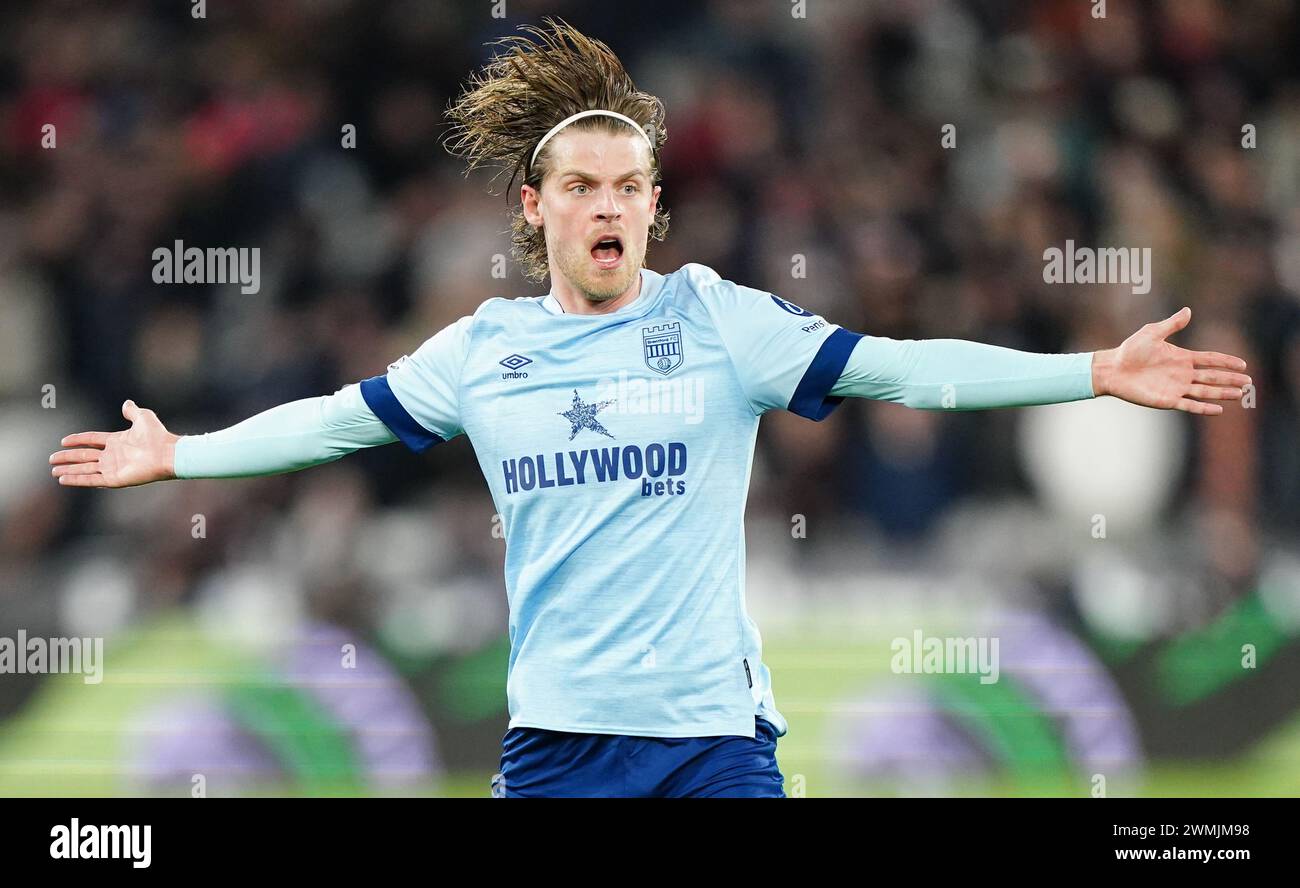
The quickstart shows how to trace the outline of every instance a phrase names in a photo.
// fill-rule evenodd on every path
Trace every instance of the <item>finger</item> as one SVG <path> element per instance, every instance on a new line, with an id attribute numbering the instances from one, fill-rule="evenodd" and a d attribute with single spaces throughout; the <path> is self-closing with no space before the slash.
<path id="1" fill-rule="evenodd" d="M 1194 414 L 1207 415 L 1218 415 L 1222 413 L 1223 409 L 1222 405 L 1203 403 L 1186 398 L 1182 398 L 1175 404 L 1175 408 L 1179 410 Z"/>
<path id="2" fill-rule="evenodd" d="M 73 446 L 87 446 L 102 447 L 106 446 L 108 439 L 110 433 L 102 432 L 93 431 L 78 433 L 64 437 L 61 441 L 61 445 L 66 447 Z"/>
<path id="3" fill-rule="evenodd" d="M 54 477 L 62 477 L 72 475 L 82 475 L 101 474 L 101 468 L 98 462 L 84 463 L 69 465 L 62 465 L 56 466 L 51 470 Z"/>
<path id="4" fill-rule="evenodd" d="M 1194 371 L 1193 382 L 1203 384 L 1242 387 L 1252 384 L 1252 380 L 1248 375 L 1218 370 L 1199 369 Z"/>
<path id="5" fill-rule="evenodd" d="M 1161 338 L 1165 338 L 1185 328 L 1191 319 L 1191 309 L 1185 306 L 1165 320 L 1158 322 L 1154 325 Z"/>
<path id="6" fill-rule="evenodd" d="M 1224 368 L 1236 371 L 1246 371 L 1247 363 L 1241 358 L 1217 352 L 1193 352 L 1193 363 L 1198 367 L 1211 367 Z"/>
<path id="7" fill-rule="evenodd" d="M 58 477 L 58 483 L 63 486 L 82 487 L 107 487 L 109 486 L 105 478 L 102 474 L 89 474 L 85 475 L 66 475 Z"/>
<path id="8" fill-rule="evenodd" d="M 1194 384 L 1188 387 L 1187 396 L 1200 400 L 1240 400 L 1244 394 L 1240 388 L 1232 387 L 1223 387 L 1200 385 Z"/>
<path id="9" fill-rule="evenodd" d="M 103 450 L 95 449 L 60 450 L 50 456 L 49 462 L 54 465 L 60 465 L 91 462 L 97 462 L 103 454 Z"/>
<path id="10" fill-rule="evenodd" d="M 123 417 L 128 420 L 134 422 L 139 415 L 140 409 L 133 400 L 129 399 L 123 402 L 122 409 Z"/>

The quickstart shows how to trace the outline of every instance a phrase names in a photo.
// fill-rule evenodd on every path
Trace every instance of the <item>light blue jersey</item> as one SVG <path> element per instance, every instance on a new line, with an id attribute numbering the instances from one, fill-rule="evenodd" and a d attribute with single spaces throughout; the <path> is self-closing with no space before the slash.
<path id="1" fill-rule="evenodd" d="M 820 421 L 844 397 L 884 399 L 923 410 L 963 410 L 1055 403 L 1093 397 L 1091 353 L 1037 354 L 960 340 L 896 340 L 845 331 L 774 295 L 725 281 L 707 267 L 692 264 L 666 276 L 645 269 L 636 301 L 609 315 L 567 315 L 552 296 L 489 301 L 390 366 L 389 372 L 327 395 L 283 404 L 215 433 L 181 436 L 175 448 L 175 474 L 181 478 L 243 477 L 299 470 L 400 439 L 417 452 L 463 433 L 471 439 L 506 530 L 511 651 L 508 685 L 510 727 L 667 737 L 753 735 L 758 714 L 784 734 L 756 626 L 746 613 L 743 515 L 759 415 L 779 407 Z"/>
<path id="2" fill-rule="evenodd" d="M 510 610 L 509 727 L 668 737 L 754 734 L 756 714 L 786 732 L 761 655 L 760 632 L 746 611 L 744 512 L 759 416 L 783 407 L 816 420 L 825 417 L 840 399 L 828 397 L 859 337 L 770 294 L 725 281 L 704 265 L 690 264 L 667 276 L 642 268 L 641 294 L 629 305 L 606 315 L 565 314 L 553 296 L 490 300 L 360 387 L 367 404 L 405 444 L 417 451 L 464 433 L 471 440 L 502 521 L 506 540 L 505 577 Z"/>

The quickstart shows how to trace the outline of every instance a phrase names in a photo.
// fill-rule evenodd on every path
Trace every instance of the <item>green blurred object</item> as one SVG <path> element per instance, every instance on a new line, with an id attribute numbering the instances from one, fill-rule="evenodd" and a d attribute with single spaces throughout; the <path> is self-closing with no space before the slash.
<path id="1" fill-rule="evenodd" d="M 1258 674 L 1255 670 L 1289 642 L 1291 634 L 1277 622 L 1256 592 L 1238 601 L 1209 626 L 1174 639 L 1159 655 L 1157 666 L 1160 689 L 1174 705 L 1185 706 L 1203 699 L 1230 685 Z M 1255 668 L 1246 668 L 1242 663 L 1244 642 L 1255 646 Z"/>
<path id="2" fill-rule="evenodd" d="M 361 795 L 364 791 L 352 742 L 342 727 L 307 694 L 278 682 L 257 658 L 240 653 L 231 645 L 214 643 L 184 614 L 177 611 L 112 639 L 107 646 L 102 683 L 88 686 L 79 675 L 49 675 L 24 712 L 0 726 L 0 796 L 113 796 L 141 792 L 127 771 L 135 731 L 130 723 L 139 713 L 195 689 L 216 695 L 240 724 L 263 741 L 290 776 L 293 795 Z M 189 793 L 189 785 L 176 789 Z"/>
<path id="3" fill-rule="evenodd" d="M 440 683 L 441 699 L 443 703 L 442 713 L 463 722 L 473 722 L 505 713 L 507 667 L 510 653 L 509 636 L 504 633 L 477 651 L 454 662 L 444 674 Z"/>
<path id="4" fill-rule="evenodd" d="M 224 691 L 223 700 L 240 724 L 261 739 L 294 778 L 305 795 L 360 794 L 363 782 L 357 765 L 355 749 L 344 728 L 308 695 L 296 689 L 277 684 L 248 682 L 232 685 Z"/>
<path id="5" fill-rule="evenodd" d="M 134 737 L 128 723 L 134 714 L 187 687 L 214 690 L 233 702 L 248 727 L 277 749 L 290 777 L 246 788 L 249 796 L 374 794 L 354 773 L 353 752 L 328 719 L 303 699 L 277 694 L 257 660 L 207 640 L 188 620 L 175 614 L 127 636 L 111 639 L 103 684 L 86 686 L 77 675 L 50 676 L 21 715 L 0 725 L 0 796 L 113 796 L 141 792 L 124 771 Z M 808 797 L 896 795 L 898 787 L 849 775 L 831 754 L 829 727 L 837 707 L 891 675 L 882 654 L 889 641 L 793 624 L 765 633 L 764 658 L 773 671 L 777 701 L 791 728 L 778 744 L 778 758 L 789 794 L 796 786 Z M 961 680 L 974 676 L 916 676 L 943 679 L 931 685 L 970 734 L 984 741 L 1006 768 L 1000 775 L 959 777 L 943 787 L 945 796 L 1086 796 L 1088 787 L 1062 776 L 1068 766 L 1055 726 L 1009 682 L 968 688 Z M 1246 754 L 1230 760 L 1195 762 L 1152 762 L 1135 794 L 1150 796 L 1300 796 L 1300 717 L 1299 713 Z M 444 685 L 449 701 L 464 693 L 475 701 L 459 711 L 468 716 L 501 708 L 503 692 L 489 696 L 491 676 L 501 676 L 505 644 L 497 643 L 468 658 Z M 463 768 L 427 786 L 400 793 L 484 799 L 500 749 L 491 743 L 475 753 L 484 764 L 479 768 Z M 1254 626 L 1249 607 L 1235 625 Z"/>
<path id="6" fill-rule="evenodd" d="M 1027 795 L 1041 795 L 1046 787 L 1053 794 L 1068 793 L 1074 782 L 1069 757 L 1058 728 L 1008 676 L 993 684 L 980 684 L 979 676 L 970 674 L 939 674 L 925 677 L 930 688 L 946 711 L 954 715 L 967 732 L 981 741 L 1005 769 L 1009 782 L 1023 786 Z"/>

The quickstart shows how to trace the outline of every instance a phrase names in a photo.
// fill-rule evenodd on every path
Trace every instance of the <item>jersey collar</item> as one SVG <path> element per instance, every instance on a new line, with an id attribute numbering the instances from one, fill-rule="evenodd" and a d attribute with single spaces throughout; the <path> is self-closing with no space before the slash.
<path id="1" fill-rule="evenodd" d="M 663 281 L 664 276 L 647 268 L 642 267 L 640 271 L 641 277 L 641 288 L 637 298 L 630 303 L 609 314 L 595 315 L 572 315 L 572 317 L 591 318 L 603 318 L 618 317 L 631 312 L 646 305 L 654 299 Z M 547 293 L 541 300 L 542 307 L 550 314 L 558 316 L 569 316 L 552 293 Z"/>

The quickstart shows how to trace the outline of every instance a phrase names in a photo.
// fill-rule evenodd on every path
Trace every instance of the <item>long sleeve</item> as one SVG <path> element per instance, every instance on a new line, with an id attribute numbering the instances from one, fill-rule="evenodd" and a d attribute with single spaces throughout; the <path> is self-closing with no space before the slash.
<path id="1" fill-rule="evenodd" d="M 358 449 L 391 443 L 399 440 L 365 402 L 359 384 L 349 384 L 332 395 L 298 400 L 277 406 L 223 430 L 206 434 L 182 436 L 176 444 L 175 471 L 178 478 L 226 478 L 268 475 L 295 471 L 335 460 Z"/>
<path id="2" fill-rule="evenodd" d="M 899 340 L 864 335 L 857 343 L 830 394 L 836 398 L 857 397 L 891 401 L 919 409 L 962 410 L 1039 405 L 1092 398 L 1092 353 L 1038 354 L 957 339 Z"/>

